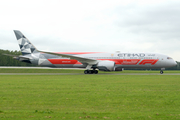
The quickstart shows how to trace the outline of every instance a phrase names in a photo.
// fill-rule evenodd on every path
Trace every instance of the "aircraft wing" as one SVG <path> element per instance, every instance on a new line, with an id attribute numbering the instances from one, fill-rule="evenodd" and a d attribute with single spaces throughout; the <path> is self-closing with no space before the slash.
<path id="1" fill-rule="evenodd" d="M 61 54 L 57 53 L 50 52 L 40 51 L 39 52 L 50 54 L 59 56 L 64 57 L 69 57 L 67 58 L 78 60 L 79 62 L 93 65 L 93 64 L 97 64 L 99 61 L 95 59 L 87 58 L 77 55 Z"/>

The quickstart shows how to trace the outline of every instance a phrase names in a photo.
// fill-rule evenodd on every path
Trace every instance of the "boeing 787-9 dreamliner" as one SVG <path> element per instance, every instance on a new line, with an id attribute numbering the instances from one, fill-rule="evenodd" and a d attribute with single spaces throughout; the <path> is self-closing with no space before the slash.
<path id="1" fill-rule="evenodd" d="M 176 66 L 177 63 L 170 57 L 166 55 L 154 53 L 143 53 L 145 52 L 139 53 L 113 53 L 93 52 L 51 52 L 41 51 L 37 50 L 33 44 L 19 31 L 18 30 L 14 30 L 22 55 L 13 57 L 13 58 L 23 62 L 27 62 L 36 65 L 44 66 L 48 67 L 65 68 L 82 68 L 87 69 L 83 72 L 86 74 L 97 74 L 98 70 L 103 71 L 121 71 L 125 68 L 135 68 L 154 69 L 152 68 L 160 69 L 160 73 L 163 74 L 163 70 L 165 70 L 165 68 Z"/>

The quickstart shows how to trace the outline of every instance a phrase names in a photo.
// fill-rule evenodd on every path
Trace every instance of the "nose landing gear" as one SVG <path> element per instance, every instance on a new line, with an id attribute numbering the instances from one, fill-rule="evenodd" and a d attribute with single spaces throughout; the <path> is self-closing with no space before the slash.
<path id="1" fill-rule="evenodd" d="M 160 74 L 161 74 L 165 73 L 162 71 L 166 69 L 165 68 L 161 68 Z"/>

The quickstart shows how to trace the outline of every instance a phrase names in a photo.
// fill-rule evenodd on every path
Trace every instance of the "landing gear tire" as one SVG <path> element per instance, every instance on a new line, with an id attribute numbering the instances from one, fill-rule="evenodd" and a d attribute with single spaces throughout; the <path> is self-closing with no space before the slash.
<path id="1" fill-rule="evenodd" d="M 85 74 L 89 74 L 89 70 L 85 70 L 84 73 Z"/>
<path id="2" fill-rule="evenodd" d="M 98 71 L 96 70 L 86 70 L 85 69 L 84 74 L 98 74 Z"/>
<path id="3" fill-rule="evenodd" d="M 91 70 L 91 74 L 94 74 L 96 72 L 93 70 Z"/>
<path id="4" fill-rule="evenodd" d="M 163 74 L 163 71 L 161 69 L 160 74 Z"/>
<path id="5" fill-rule="evenodd" d="M 89 74 L 93 74 L 93 71 L 91 70 L 89 70 Z"/>
<path id="6" fill-rule="evenodd" d="M 95 72 L 93 73 L 98 74 L 98 71 L 96 70 L 93 71 Z"/>

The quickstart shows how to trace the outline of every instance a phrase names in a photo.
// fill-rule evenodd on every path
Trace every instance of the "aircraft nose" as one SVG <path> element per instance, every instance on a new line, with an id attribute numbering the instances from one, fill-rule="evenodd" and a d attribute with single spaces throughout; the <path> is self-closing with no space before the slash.
<path id="1" fill-rule="evenodd" d="M 176 66 L 177 64 L 173 59 L 172 64 L 172 66 Z"/>

